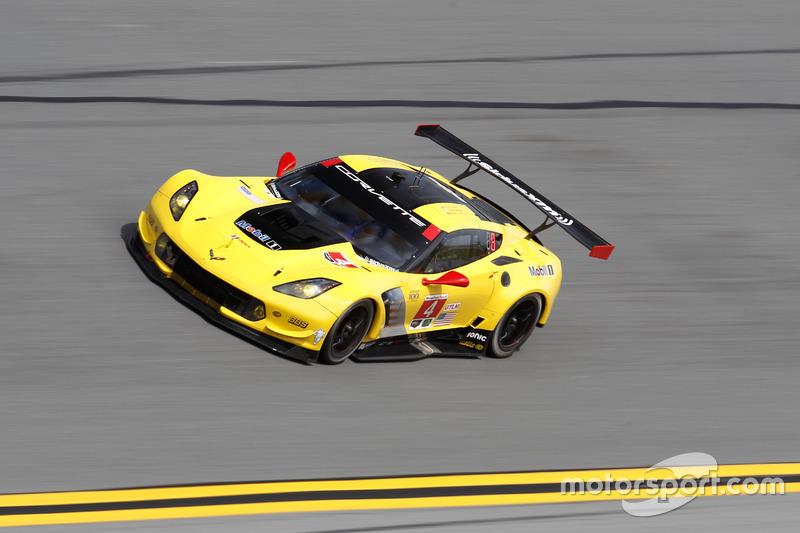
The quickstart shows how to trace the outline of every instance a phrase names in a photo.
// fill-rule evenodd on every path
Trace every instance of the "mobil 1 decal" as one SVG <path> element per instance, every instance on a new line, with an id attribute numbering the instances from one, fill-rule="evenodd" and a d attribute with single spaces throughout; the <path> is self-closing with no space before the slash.
<path id="1" fill-rule="evenodd" d="M 529 270 L 531 276 L 535 277 L 554 276 L 554 271 L 553 266 L 549 264 L 545 265 L 528 266 Z"/>
<path id="2" fill-rule="evenodd" d="M 243 230 L 248 236 L 267 247 L 273 250 L 281 250 L 282 248 L 280 244 L 260 229 L 256 228 L 255 226 L 244 219 L 240 219 L 235 222 L 235 225 Z"/>
<path id="3" fill-rule="evenodd" d="M 422 329 L 434 326 L 447 325 L 451 323 L 460 304 L 447 304 L 448 294 L 441 294 L 437 295 L 426 295 L 420 307 L 408 326 L 410 330 Z M 442 311 L 449 311 L 443 313 Z"/>

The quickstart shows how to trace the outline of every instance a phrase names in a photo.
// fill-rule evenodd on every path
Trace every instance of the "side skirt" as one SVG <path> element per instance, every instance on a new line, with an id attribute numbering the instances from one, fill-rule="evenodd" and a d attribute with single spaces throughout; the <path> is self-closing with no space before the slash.
<path id="1" fill-rule="evenodd" d="M 487 343 L 492 331 L 469 328 L 462 328 L 455 330 L 450 330 L 420 334 L 404 335 L 380 339 L 363 344 L 350 358 L 360 362 L 367 361 L 411 361 L 423 359 L 429 357 L 465 357 L 478 358 L 486 353 Z"/>

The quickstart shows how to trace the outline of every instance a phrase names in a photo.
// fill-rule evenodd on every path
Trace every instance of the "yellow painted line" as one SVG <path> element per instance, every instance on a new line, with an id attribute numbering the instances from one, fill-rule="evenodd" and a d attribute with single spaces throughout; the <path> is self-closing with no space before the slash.
<path id="1" fill-rule="evenodd" d="M 363 479 L 251 483 L 103 490 L 91 491 L 19 494 L 0 495 L 0 507 L 142 501 L 181 498 L 191 498 L 296 492 L 425 488 L 555 483 L 560 483 L 566 478 L 579 478 L 587 481 L 594 478 L 603 479 L 607 473 L 618 479 L 662 479 L 665 473 L 671 477 L 671 473 L 665 469 L 636 468 L 632 469 L 619 469 L 534 472 L 490 474 L 473 474 Z M 769 464 L 722 465 L 716 469 L 716 477 L 775 475 L 800 475 L 800 463 L 775 463 Z"/>
<path id="2" fill-rule="evenodd" d="M 565 479 L 606 480 L 608 475 L 615 479 L 670 479 L 674 477 L 688 475 L 701 479 L 709 468 L 700 468 L 695 475 L 692 468 L 670 469 L 622 469 L 447 475 L 365 479 L 270 482 L 66 492 L 0 495 L 0 526 L 13 526 L 78 523 L 301 512 L 505 505 L 633 499 L 632 494 L 613 490 L 604 490 L 596 494 L 562 494 L 559 487 Z M 370 498 L 368 494 L 336 500 L 334 492 L 472 487 L 490 487 L 545 484 L 547 491 L 533 492 L 530 488 L 520 487 L 521 494 L 514 493 L 514 487 L 509 488 L 508 493 L 425 497 Z M 800 475 L 800 463 L 774 463 L 768 464 L 720 465 L 712 474 L 720 479 L 739 477 L 741 484 L 746 478 L 760 476 L 783 477 Z M 230 497 L 281 494 L 285 501 L 202 505 L 186 505 L 184 500 L 197 498 Z M 158 508 L 148 507 L 148 503 L 141 503 L 144 508 L 59 512 L 58 506 L 69 505 L 123 504 L 127 502 L 157 502 Z M 673 497 L 721 495 L 718 489 L 726 485 L 722 482 L 716 490 L 708 486 L 697 489 L 690 494 L 660 489 L 647 490 L 643 488 L 637 498 L 650 498 L 656 495 Z M 3 514 L 3 508 L 40 507 L 50 507 L 46 513 L 31 509 L 30 514 Z M 312 493 L 325 491 L 330 499 L 314 499 L 301 494 L 293 501 L 291 493 Z M 800 482 L 785 482 L 784 492 L 800 492 Z M 171 506 L 169 500 L 183 500 Z"/>

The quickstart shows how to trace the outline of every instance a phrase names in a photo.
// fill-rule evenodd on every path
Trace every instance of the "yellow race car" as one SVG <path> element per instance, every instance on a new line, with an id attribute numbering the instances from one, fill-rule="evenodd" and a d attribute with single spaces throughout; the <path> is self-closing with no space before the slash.
<path id="1" fill-rule="evenodd" d="M 379 157 L 356 154 L 332 158 L 293 171 L 296 160 L 291 153 L 283 154 L 275 177 L 217 177 L 186 169 L 170 178 L 154 196 L 126 241 L 129 250 L 146 274 L 205 317 L 262 346 L 299 361 L 337 364 L 346 360 L 417 359 L 432 355 L 510 356 L 548 319 L 563 276 L 559 259 L 539 241 L 536 233 L 557 224 L 591 250 L 590 256 L 607 259 L 614 247 L 520 180 L 439 125 L 421 125 L 416 131 L 468 161 L 469 167 L 451 181 L 429 169 Z M 533 231 L 493 202 L 455 183 L 481 169 L 523 196 L 546 215 L 545 222 Z"/>

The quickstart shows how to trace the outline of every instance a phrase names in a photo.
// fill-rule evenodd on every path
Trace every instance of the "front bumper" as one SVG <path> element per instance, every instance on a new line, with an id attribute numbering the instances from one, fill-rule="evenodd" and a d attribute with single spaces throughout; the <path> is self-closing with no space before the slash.
<path id="1" fill-rule="evenodd" d="M 216 308 L 191 294 L 181 285 L 164 275 L 161 271 L 149 257 L 135 224 L 123 228 L 123 236 L 127 249 L 144 273 L 154 281 L 163 287 L 181 302 L 197 312 L 207 320 L 222 327 L 251 342 L 288 358 L 305 363 L 317 362 L 319 352 L 311 350 L 280 340 L 248 327 L 220 314 Z"/>

